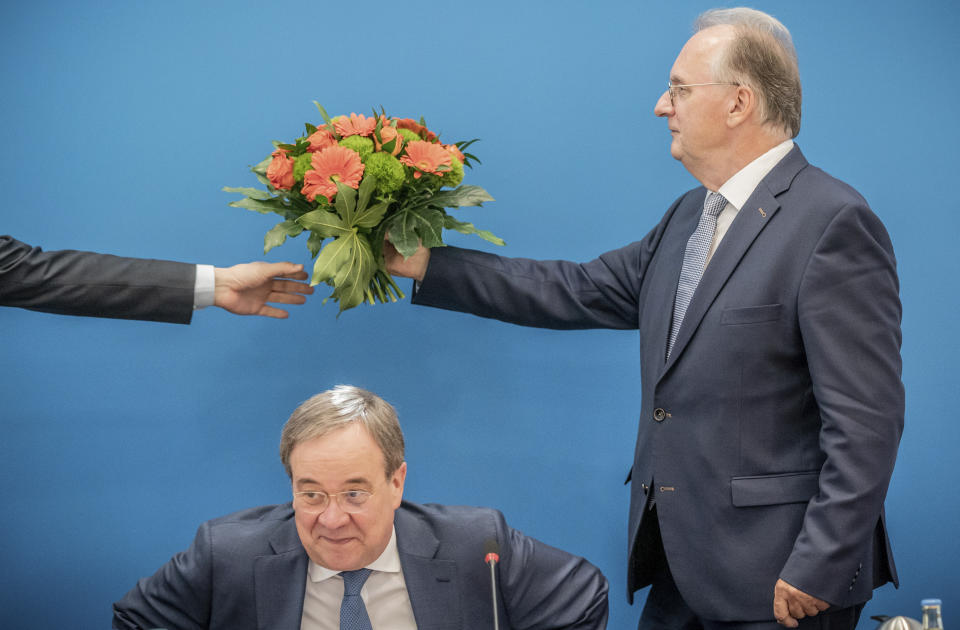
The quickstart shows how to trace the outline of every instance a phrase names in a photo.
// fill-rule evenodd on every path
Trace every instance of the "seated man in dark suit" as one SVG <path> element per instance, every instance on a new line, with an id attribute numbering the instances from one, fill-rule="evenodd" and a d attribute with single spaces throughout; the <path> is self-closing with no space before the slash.
<path id="1" fill-rule="evenodd" d="M 282 430 L 280 456 L 292 482 L 293 504 L 252 508 L 202 524 L 189 550 L 178 554 L 150 578 L 143 578 L 114 608 L 113 628 L 225 629 L 268 628 L 273 630 L 463 628 L 492 628 L 491 577 L 484 549 L 494 540 L 499 547 L 496 597 L 500 628 L 533 629 L 562 628 L 603 629 L 607 619 L 607 582 L 598 569 L 585 560 L 543 544 L 509 527 L 500 513 L 492 509 L 402 502 L 406 470 L 403 438 L 394 407 L 369 392 L 349 386 L 340 386 L 311 398 L 296 409 Z"/>

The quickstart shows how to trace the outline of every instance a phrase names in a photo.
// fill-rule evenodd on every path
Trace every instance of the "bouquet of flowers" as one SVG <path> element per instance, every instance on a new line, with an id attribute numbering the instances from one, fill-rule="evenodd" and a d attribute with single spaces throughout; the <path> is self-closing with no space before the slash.
<path id="1" fill-rule="evenodd" d="M 285 219 L 266 233 L 264 252 L 284 243 L 286 239 L 308 231 L 307 247 L 315 260 L 311 284 L 326 283 L 334 288 L 328 299 L 338 300 L 341 311 L 366 303 L 394 301 L 405 296 L 385 270 L 382 249 L 386 237 L 405 258 L 413 254 L 420 243 L 427 247 L 443 246 L 442 230 L 446 228 L 477 236 L 501 246 L 503 241 L 491 233 L 451 217 L 445 209 L 478 205 L 494 199 L 479 186 L 461 185 L 465 168 L 480 160 L 465 151 L 477 139 L 445 144 L 425 126 L 423 119 L 392 118 L 374 111 L 372 116 L 357 115 L 329 117 L 321 104 L 315 103 L 325 124 L 318 127 L 306 122 L 304 135 L 289 144 L 275 142 L 272 154 L 250 169 L 267 189 L 226 187 L 222 190 L 246 196 L 228 205 L 267 214 L 276 213 Z"/>

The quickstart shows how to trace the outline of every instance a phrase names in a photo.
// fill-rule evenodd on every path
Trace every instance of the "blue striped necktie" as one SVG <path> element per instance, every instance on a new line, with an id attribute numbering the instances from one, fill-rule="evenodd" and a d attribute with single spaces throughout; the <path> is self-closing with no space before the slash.
<path id="1" fill-rule="evenodd" d="M 718 216 L 728 202 L 721 194 L 712 192 L 706 197 L 702 214 L 696 229 L 687 242 L 674 306 L 672 322 L 668 342 L 666 358 L 669 358 L 688 307 L 704 271 L 708 254 L 716 228 Z"/>
<path id="2" fill-rule="evenodd" d="M 360 595 L 361 590 L 372 569 L 361 569 L 353 571 L 344 571 L 340 573 L 344 583 L 344 594 L 340 610 L 340 630 L 373 630 L 363 601 Z"/>

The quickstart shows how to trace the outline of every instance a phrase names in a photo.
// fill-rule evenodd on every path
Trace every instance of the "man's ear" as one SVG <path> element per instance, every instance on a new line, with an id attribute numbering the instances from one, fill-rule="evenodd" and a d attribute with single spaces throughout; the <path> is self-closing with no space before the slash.
<path id="1" fill-rule="evenodd" d="M 389 482 L 389 488 L 393 496 L 394 509 L 398 508 L 402 500 L 404 486 L 407 469 L 407 465 L 404 461 L 391 476 Z"/>
<path id="2" fill-rule="evenodd" d="M 736 127 L 750 120 L 755 114 L 757 107 L 757 95 L 751 87 L 745 85 L 737 86 L 733 99 L 729 102 L 729 106 L 727 116 L 727 125 L 730 129 Z"/>

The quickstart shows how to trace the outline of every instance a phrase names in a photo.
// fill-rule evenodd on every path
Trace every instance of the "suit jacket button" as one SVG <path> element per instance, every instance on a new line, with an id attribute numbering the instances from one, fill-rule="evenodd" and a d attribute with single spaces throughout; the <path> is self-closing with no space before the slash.
<path id="1" fill-rule="evenodd" d="M 662 422 L 667 416 L 665 410 L 661 408 L 654 409 L 653 416 L 656 422 Z"/>

